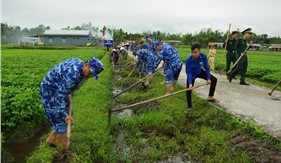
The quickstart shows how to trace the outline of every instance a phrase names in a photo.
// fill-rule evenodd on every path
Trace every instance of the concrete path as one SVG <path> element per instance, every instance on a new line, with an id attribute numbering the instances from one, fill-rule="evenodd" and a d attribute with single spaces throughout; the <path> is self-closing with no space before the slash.
<path id="1" fill-rule="evenodd" d="M 252 84 L 249 86 L 240 85 L 240 79 L 234 80 L 230 84 L 225 75 L 220 75 L 216 73 L 210 73 L 218 79 L 218 81 L 215 93 L 215 98 L 219 101 L 212 104 L 216 105 L 230 113 L 239 117 L 248 122 L 254 123 L 258 126 L 263 128 L 267 133 L 281 140 L 281 94 L 278 90 L 273 92 L 272 96 L 268 96 L 269 89 L 258 86 Z M 206 99 L 208 95 L 210 86 L 205 86 L 199 88 L 195 90 L 196 94 L 201 97 Z M 184 64 L 179 78 L 179 84 L 185 86 L 186 86 L 186 79 L 185 66 Z M 195 85 L 204 84 L 206 81 L 202 79 L 196 79 Z"/>
<path id="2" fill-rule="evenodd" d="M 239 85 L 240 79 L 234 80 L 230 84 L 225 75 L 220 75 L 216 73 L 211 74 L 217 77 L 218 81 L 215 93 L 215 98 L 219 101 L 213 104 L 234 115 L 235 115 L 248 122 L 254 123 L 258 126 L 263 128 L 267 133 L 281 140 L 281 92 L 277 91 L 273 92 L 272 96 L 268 96 L 269 89 L 251 84 L 250 86 Z M 194 90 L 197 95 L 205 99 L 207 98 L 209 90 L 209 86 L 204 86 Z M 185 63 L 180 74 L 178 83 L 183 86 L 186 86 L 186 82 Z M 207 81 L 200 79 L 196 79 L 195 85 L 203 84 Z M 128 54 L 132 57 L 132 52 Z M 161 62 L 159 66 L 163 65 Z"/>

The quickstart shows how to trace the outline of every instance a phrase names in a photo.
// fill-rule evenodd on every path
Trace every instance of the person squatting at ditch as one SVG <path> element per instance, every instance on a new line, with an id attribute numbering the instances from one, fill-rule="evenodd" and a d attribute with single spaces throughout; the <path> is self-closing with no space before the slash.
<path id="1" fill-rule="evenodd" d="M 98 80 L 98 74 L 104 70 L 104 66 L 100 60 L 94 57 L 89 60 L 85 62 L 77 58 L 71 58 L 58 64 L 49 71 L 43 79 L 40 85 L 40 94 L 43 106 L 46 114 L 53 127 L 51 133 L 45 142 L 51 146 L 55 146 L 59 144 L 64 150 L 66 147 L 66 139 L 67 125 L 72 119 L 72 117 L 68 115 L 69 103 L 68 94 L 71 94 L 78 86 L 84 78 L 94 77 Z M 58 141 L 56 140 L 58 136 Z"/>
<path id="2" fill-rule="evenodd" d="M 170 94 L 171 91 L 173 91 L 177 83 L 179 75 L 181 71 L 182 67 L 182 62 L 180 58 L 179 59 L 179 54 L 177 50 L 172 46 L 169 44 L 168 44 L 160 41 L 156 43 L 156 46 L 157 50 L 159 53 L 154 63 L 154 69 L 156 69 L 162 60 L 165 62 L 165 67 L 164 72 L 166 79 L 166 94 Z M 153 74 L 148 74 L 151 75 Z"/>
<path id="3" fill-rule="evenodd" d="M 210 74 L 210 70 L 208 64 L 207 56 L 199 51 L 201 48 L 199 44 L 193 44 L 191 48 L 192 54 L 186 58 L 186 68 L 187 82 L 187 86 L 185 86 L 191 90 L 194 85 L 196 77 L 197 78 L 201 78 L 207 80 L 207 84 L 211 84 L 209 92 L 208 101 L 215 101 L 214 94 L 217 82 L 217 78 Z M 187 102 L 188 108 L 191 108 L 192 106 L 192 99 L 191 95 L 192 91 L 190 90 L 188 91 L 186 91 Z M 203 65 L 204 69 L 202 67 Z"/>

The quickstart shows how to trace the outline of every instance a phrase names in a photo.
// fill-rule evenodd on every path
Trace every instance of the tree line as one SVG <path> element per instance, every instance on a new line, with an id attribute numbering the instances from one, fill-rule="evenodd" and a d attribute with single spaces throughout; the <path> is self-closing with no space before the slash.
<path id="1" fill-rule="evenodd" d="M 225 33 L 217 30 L 213 30 L 212 28 L 203 29 L 199 32 L 194 34 L 190 33 L 182 34 L 183 33 L 176 34 L 172 34 L 164 32 L 158 31 L 145 31 L 141 33 L 131 33 L 127 32 L 122 29 L 118 29 L 114 28 L 114 29 L 104 26 L 100 30 L 98 27 L 94 27 L 91 23 L 83 23 L 82 25 L 73 27 L 68 26 L 61 29 L 64 30 L 90 30 L 98 32 L 106 32 L 113 33 L 113 38 L 115 42 L 124 42 L 128 40 L 139 40 L 141 36 L 144 36 L 149 33 L 152 33 L 154 38 L 157 40 L 174 40 L 181 41 L 182 44 L 189 45 L 197 42 L 203 45 L 207 46 L 209 42 L 222 42 L 226 39 L 227 35 L 227 30 Z M 22 28 L 18 26 L 9 25 L 6 23 L 1 23 L 1 44 L 17 44 L 20 39 L 26 36 L 33 36 L 43 34 L 44 30 L 51 29 L 50 26 L 45 26 L 41 24 L 36 27 L 32 28 Z M 254 33 L 250 38 L 256 42 L 254 43 L 265 44 L 281 44 L 281 37 L 270 37 L 266 34 L 258 35 Z"/>

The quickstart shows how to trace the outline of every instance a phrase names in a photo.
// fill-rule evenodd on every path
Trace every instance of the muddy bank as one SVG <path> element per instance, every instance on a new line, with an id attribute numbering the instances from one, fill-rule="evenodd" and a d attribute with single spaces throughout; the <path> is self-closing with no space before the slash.
<path id="1" fill-rule="evenodd" d="M 270 140 L 252 140 L 247 134 L 239 133 L 240 134 L 235 134 L 231 136 L 231 141 L 230 139 L 231 147 L 230 151 L 234 151 L 239 150 L 245 151 L 251 155 L 253 159 L 253 162 L 264 163 L 264 162 L 273 163 L 281 162 L 281 152 L 276 149 Z"/>

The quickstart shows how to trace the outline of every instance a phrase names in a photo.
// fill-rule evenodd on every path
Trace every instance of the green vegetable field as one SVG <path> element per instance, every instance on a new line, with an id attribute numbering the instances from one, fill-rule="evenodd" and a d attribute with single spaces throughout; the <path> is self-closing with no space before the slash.
<path id="1" fill-rule="evenodd" d="M 104 55 L 104 49 L 82 48 L 77 49 L 63 48 L 59 48 L 62 50 L 51 50 L 31 49 L 21 49 L 17 47 L 13 48 L 14 47 L 2 47 L 2 64 L 1 69 L 2 73 L 1 84 L 1 110 L 2 124 L 1 122 L 2 131 L 7 139 L 21 138 L 33 134 L 36 129 L 40 128 L 41 124 L 47 121 L 41 101 L 39 91 L 40 82 L 48 71 L 54 66 L 62 61 L 72 57 L 77 57 L 85 61 L 93 56 L 100 57 Z"/>

